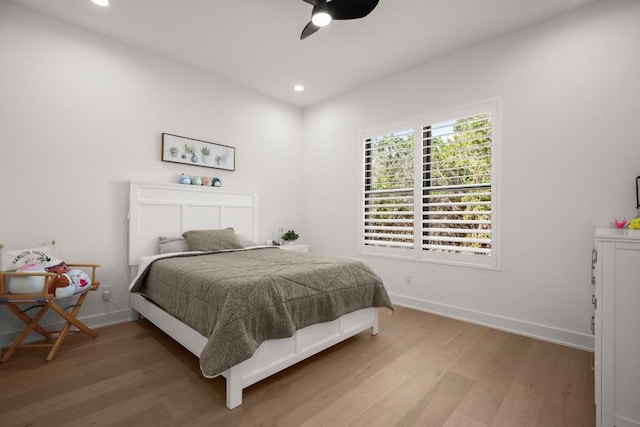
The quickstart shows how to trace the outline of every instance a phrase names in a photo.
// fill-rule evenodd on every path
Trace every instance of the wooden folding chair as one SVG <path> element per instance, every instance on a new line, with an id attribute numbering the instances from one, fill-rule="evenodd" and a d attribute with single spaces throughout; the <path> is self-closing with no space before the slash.
<path id="1" fill-rule="evenodd" d="M 50 361 L 54 358 L 64 339 L 70 333 L 84 333 L 94 338 L 98 335 L 78 319 L 77 316 L 89 292 L 99 289 L 99 283 L 96 277 L 96 271 L 98 264 L 77 264 L 66 263 L 69 267 L 90 270 L 91 284 L 89 289 L 67 298 L 58 299 L 47 291 L 50 281 L 58 275 L 51 273 L 4 271 L 8 268 L 30 261 L 39 260 L 55 255 L 55 241 L 48 246 L 32 249 L 10 251 L 8 255 L 4 247 L 0 243 L 0 304 L 6 305 L 13 314 L 27 325 L 24 329 L 0 359 L 1 363 L 8 361 L 18 348 L 29 347 L 51 347 L 46 360 Z M 42 292 L 24 294 L 10 293 L 8 284 L 11 277 L 44 277 L 44 286 Z M 40 325 L 41 320 L 49 309 L 61 316 L 65 322 L 61 330 L 49 330 Z M 31 332 L 36 332 L 45 338 L 45 342 L 39 342 L 23 344 L 24 340 L 29 336 Z M 39 309 L 33 317 L 27 313 L 33 309 Z M 78 298 L 75 302 L 64 307 L 60 304 L 72 302 L 74 298 Z M 20 307 L 29 304 L 27 308 Z"/>

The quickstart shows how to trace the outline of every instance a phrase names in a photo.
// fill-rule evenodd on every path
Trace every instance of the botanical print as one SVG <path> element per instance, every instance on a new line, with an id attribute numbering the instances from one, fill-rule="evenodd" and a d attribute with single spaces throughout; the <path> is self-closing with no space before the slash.
<path id="1" fill-rule="evenodd" d="M 163 133 L 162 136 L 162 160 L 165 161 L 228 170 L 235 171 L 235 148 L 219 144 Z"/>

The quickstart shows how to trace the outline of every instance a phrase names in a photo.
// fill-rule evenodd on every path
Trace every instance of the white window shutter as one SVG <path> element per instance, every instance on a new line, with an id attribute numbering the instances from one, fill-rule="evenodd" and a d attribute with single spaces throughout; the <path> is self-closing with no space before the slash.
<path id="1" fill-rule="evenodd" d="M 477 115 L 459 118 L 423 127 L 422 146 L 423 150 L 422 163 L 423 178 L 422 189 L 422 249 L 428 251 L 459 253 L 481 255 L 490 255 L 492 246 L 492 120 L 490 112 Z"/>
<path id="2" fill-rule="evenodd" d="M 414 143 L 413 130 L 406 130 L 365 139 L 364 184 L 364 245 L 393 248 L 414 248 L 414 198 L 413 159 Z"/>

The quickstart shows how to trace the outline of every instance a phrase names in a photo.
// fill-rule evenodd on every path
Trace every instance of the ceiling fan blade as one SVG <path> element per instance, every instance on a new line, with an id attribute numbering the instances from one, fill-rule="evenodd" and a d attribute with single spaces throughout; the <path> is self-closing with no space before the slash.
<path id="1" fill-rule="evenodd" d="M 379 0 L 333 0 L 327 3 L 327 6 L 329 13 L 334 20 L 344 20 L 361 18 L 367 16 L 378 4 Z"/>
<path id="2" fill-rule="evenodd" d="M 316 6 L 316 0 L 302 0 L 314 6 Z"/>
<path id="3" fill-rule="evenodd" d="M 310 22 L 305 26 L 305 27 L 302 32 L 300 37 L 301 41 L 318 31 L 321 28 Z"/>

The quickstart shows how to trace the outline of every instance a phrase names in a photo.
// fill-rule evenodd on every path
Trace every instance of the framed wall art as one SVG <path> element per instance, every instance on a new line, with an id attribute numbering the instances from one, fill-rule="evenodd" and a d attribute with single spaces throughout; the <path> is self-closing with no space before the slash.
<path id="1" fill-rule="evenodd" d="M 162 133 L 162 161 L 178 163 L 212 168 L 235 171 L 235 148 L 233 147 L 200 140 L 180 136 L 166 133 Z"/>

